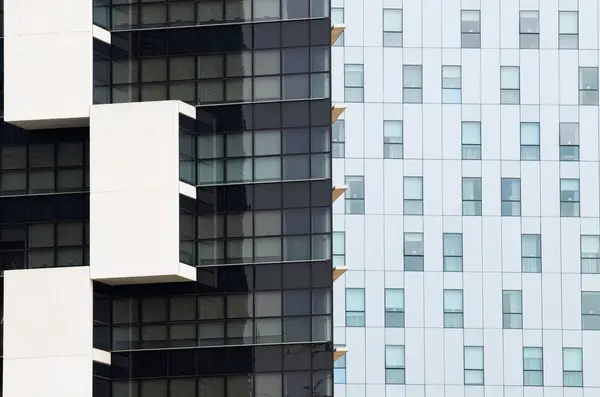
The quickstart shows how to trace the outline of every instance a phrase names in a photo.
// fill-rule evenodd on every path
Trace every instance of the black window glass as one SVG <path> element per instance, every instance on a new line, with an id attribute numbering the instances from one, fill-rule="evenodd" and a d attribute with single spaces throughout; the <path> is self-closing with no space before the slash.
<path id="1" fill-rule="evenodd" d="M 290 209 L 284 210 L 283 214 L 283 218 L 284 234 L 305 234 L 310 232 L 310 212 L 308 208 L 302 208 L 298 209 Z"/>
<path id="2" fill-rule="evenodd" d="M 281 207 L 281 184 L 265 184 L 263 185 L 257 185 L 254 187 L 255 201 L 254 199 L 255 204 L 254 207 L 256 210 L 267 209 L 276 209 Z"/>
<path id="3" fill-rule="evenodd" d="M 283 19 L 292 19 L 309 18 L 309 0 L 283 0 L 282 5 Z"/>
<path id="4" fill-rule="evenodd" d="M 306 126 L 309 118 L 309 103 L 305 102 L 284 102 L 282 105 L 283 127 L 297 127 Z M 329 119 L 331 116 L 329 113 Z"/>
<path id="5" fill-rule="evenodd" d="M 283 208 L 289 208 L 308 207 L 310 204 L 310 185 L 306 183 L 287 183 L 283 185 Z"/>
<path id="6" fill-rule="evenodd" d="M 296 263 L 292 264 L 283 264 L 283 288 L 287 289 L 300 288 L 310 288 L 310 264 L 300 263 Z"/>
<path id="7" fill-rule="evenodd" d="M 291 346 L 285 346 L 283 350 L 283 355 L 284 371 L 309 370 L 311 366 L 311 349 L 309 345 L 293 345 Z"/>
<path id="8" fill-rule="evenodd" d="M 308 153 L 310 150 L 310 134 L 308 128 L 295 128 L 291 129 L 287 129 L 283 130 L 283 154 L 291 154 Z"/>
<path id="9" fill-rule="evenodd" d="M 255 268 L 255 290 L 270 289 L 277 289 L 281 288 L 281 279 L 282 275 L 281 271 L 281 267 L 277 265 L 256 265 Z"/>
<path id="10" fill-rule="evenodd" d="M 289 291 L 284 291 L 284 316 L 311 315 L 310 290 L 293 290 Z"/>
<path id="11" fill-rule="evenodd" d="M 257 346 L 255 349 L 255 371 L 258 372 L 281 371 L 282 367 L 282 346 Z"/>
<path id="12" fill-rule="evenodd" d="M 283 64 L 283 74 L 304 73 L 308 73 L 309 69 L 309 47 L 299 47 L 297 48 L 285 48 L 282 50 Z"/>
<path id="13" fill-rule="evenodd" d="M 310 382 L 311 379 L 310 372 L 306 371 L 300 372 L 290 372 L 284 373 L 284 397 L 308 397 L 312 395 L 311 390 L 312 390 Z"/>
<path id="14" fill-rule="evenodd" d="M 254 25 L 254 49 L 272 48 L 280 47 L 281 43 L 280 23 L 265 23 L 263 24 L 258 24 Z"/>

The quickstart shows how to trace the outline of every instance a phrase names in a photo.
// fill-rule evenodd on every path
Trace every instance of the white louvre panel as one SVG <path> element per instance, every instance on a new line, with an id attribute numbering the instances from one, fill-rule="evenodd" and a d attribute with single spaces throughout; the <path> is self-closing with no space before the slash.
<path id="1" fill-rule="evenodd" d="M 152 102 L 102 105 L 91 106 L 90 129 L 90 258 L 92 279 L 111 284 L 130 284 L 187 281 L 195 280 L 196 268 L 179 262 L 179 195 L 188 193 L 181 190 L 179 179 L 179 113 L 195 118 L 195 109 L 189 105 L 176 101 Z"/>
<path id="2" fill-rule="evenodd" d="M 46 396 L 77 397 L 92 397 L 92 374 L 93 352 L 92 346 L 93 306 L 93 290 L 88 267 L 14 270 L 4 272 L 4 324 L 3 397 Z"/>
<path id="3" fill-rule="evenodd" d="M 4 19 L 5 23 L 4 46 L 4 79 L 5 83 L 4 100 L 5 121 L 27 129 L 50 128 L 86 125 L 89 117 L 89 107 L 92 103 L 92 73 L 93 45 L 92 2 L 77 0 L 4 0 Z"/>

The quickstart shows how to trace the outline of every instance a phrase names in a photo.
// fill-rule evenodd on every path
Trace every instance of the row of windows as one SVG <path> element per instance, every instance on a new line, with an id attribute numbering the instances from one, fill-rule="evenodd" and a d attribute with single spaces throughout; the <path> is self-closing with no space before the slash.
<path id="1" fill-rule="evenodd" d="M 273 181 L 286 180 L 299 180 L 329 178 L 331 174 L 330 165 L 330 128 L 325 126 L 321 127 L 292 128 L 279 130 L 246 131 L 239 133 L 234 133 L 211 135 L 185 135 L 180 138 L 180 179 L 189 183 L 201 185 L 206 184 Z"/>
<path id="2" fill-rule="evenodd" d="M 233 239 L 243 237 L 263 237 L 283 235 L 325 234 L 331 232 L 331 209 L 327 207 L 314 207 L 312 208 L 297 208 L 281 210 L 261 210 L 236 213 L 231 212 L 224 215 L 205 215 L 195 216 L 185 213 L 180 216 L 180 234 L 193 239 Z"/>
<path id="3" fill-rule="evenodd" d="M 521 271 L 525 273 L 542 273 L 542 240 L 540 234 L 521 234 Z M 443 233 L 443 272 L 463 272 L 463 233 Z M 582 274 L 600 274 L 600 235 L 582 235 L 580 239 L 580 265 Z M 405 270 L 422 271 L 424 260 L 424 239 L 422 233 L 404 233 L 404 258 Z M 333 232 L 333 266 L 345 266 L 345 232 Z M 406 268 L 407 263 L 411 266 Z"/>
<path id="4" fill-rule="evenodd" d="M 97 59 L 95 63 L 94 78 L 99 82 L 114 84 L 153 83 L 168 81 L 207 80 L 243 77 L 286 75 L 316 73 L 325 73 L 330 71 L 330 48 L 326 46 L 313 46 L 263 50 L 245 51 L 222 54 L 195 56 L 158 57 L 112 61 L 108 59 Z"/>
<path id="5" fill-rule="evenodd" d="M 166 348 L 197 347 L 207 347 L 231 345 L 242 345 L 311 342 L 330 342 L 332 338 L 332 319 L 331 315 L 313 316 L 299 316 L 246 319 L 231 319 L 219 321 L 203 321 L 199 323 L 183 323 L 128 326 L 116 326 L 112 328 L 112 350 L 132 350 Z"/>
<path id="6" fill-rule="evenodd" d="M 523 321 L 522 291 L 516 290 L 502 290 L 502 305 L 503 329 L 522 329 Z M 457 289 L 444 289 L 443 296 L 444 328 L 463 328 L 464 305 L 463 290 Z M 365 327 L 365 288 L 346 288 L 346 327 Z M 385 327 L 404 328 L 404 319 L 405 305 L 403 289 L 387 289 L 385 291 Z M 581 295 L 582 330 L 600 330 L 600 292 L 583 291 Z"/>
<path id="7" fill-rule="evenodd" d="M 316 289 L 295 289 L 272 291 L 264 291 L 241 294 L 217 295 L 153 297 L 121 299 L 117 298 L 112 303 L 112 323 L 116 325 L 133 324 L 178 323 L 232 319 L 276 317 L 287 316 L 328 315 L 332 312 L 331 289 Z"/>
<path id="8" fill-rule="evenodd" d="M 160 396 L 179 397 L 248 397 L 252 396 L 277 397 L 291 396 L 300 397 L 308 397 L 312 396 L 333 397 L 333 377 L 330 371 L 292 371 L 286 372 L 261 373 L 252 375 L 239 375 L 193 378 L 154 379 L 126 381 L 112 381 L 112 397 L 156 397 Z"/>
<path id="9" fill-rule="evenodd" d="M 543 356 L 543 348 L 538 346 L 524 346 L 522 350 L 523 386 L 544 386 Z M 583 355 L 582 348 L 572 347 L 562 348 L 563 387 L 583 387 Z M 464 370 L 464 385 L 484 385 L 484 346 L 464 346 L 463 366 Z M 385 374 L 386 384 L 405 384 L 406 359 L 405 354 L 405 347 L 401 345 L 385 345 Z M 344 357 L 334 362 L 334 375 L 335 383 L 346 383 L 346 356 Z M 352 357 L 350 352 L 347 356 Z"/>
<path id="10" fill-rule="evenodd" d="M 520 104 L 520 66 L 500 66 L 500 104 L 511 105 Z M 441 70 L 442 76 L 442 103 L 455 104 L 462 103 L 462 70 L 460 65 L 443 65 Z M 423 74 L 422 65 L 403 65 L 403 103 L 423 103 Z M 345 64 L 344 75 L 344 101 L 349 102 L 364 102 L 364 64 Z M 599 106 L 598 82 L 598 67 L 579 67 L 579 105 Z"/>
<path id="11" fill-rule="evenodd" d="M 466 160 L 482 160 L 482 123 L 478 121 L 461 121 L 461 159 Z M 579 161 L 580 150 L 579 131 L 579 122 L 559 122 L 559 161 Z M 520 160 L 525 161 L 533 161 L 540 160 L 540 122 L 520 122 Z M 383 120 L 383 132 L 384 158 L 403 159 L 403 120 Z M 332 157 L 342 159 L 345 155 L 345 120 L 337 120 L 332 127 Z"/>
<path id="12" fill-rule="evenodd" d="M 521 10 L 519 16 L 519 49 L 540 49 L 539 37 L 540 29 L 538 10 Z M 577 49 L 579 44 L 579 16 L 577 11 L 558 11 L 558 29 L 559 49 Z M 403 9 L 383 8 L 383 47 L 403 47 Z M 481 48 L 481 10 L 461 10 L 461 48 Z M 344 8 L 332 8 L 331 13 L 332 23 L 344 23 Z M 344 45 L 343 36 L 334 45 Z"/>
<path id="13" fill-rule="evenodd" d="M 314 18 L 324 18 L 329 16 L 329 3 L 324 0 L 213 0 L 205 1 L 193 0 L 149 2 L 144 1 L 139 4 L 130 4 L 134 1 L 104 0 L 96 0 L 94 6 L 94 24 L 113 30 L 122 30 L 163 27 L 170 26 L 184 26 L 220 23 L 237 23 L 251 21 L 263 21 Z"/>
<path id="14" fill-rule="evenodd" d="M 15 269 L 74 266 L 89 265 L 89 222 L 75 222 L 41 223 L 36 224 L 0 227 L 0 271 Z"/>
<path id="15" fill-rule="evenodd" d="M 560 192 L 559 196 L 561 217 L 580 217 L 580 180 L 575 178 L 559 178 Z M 482 216 L 482 177 L 462 177 L 462 216 Z M 521 178 L 501 178 L 501 216 L 521 216 Z M 424 215 L 423 194 L 423 177 L 410 177 L 404 177 L 404 196 L 403 211 L 404 215 Z M 346 214 L 365 214 L 365 199 L 364 176 L 346 176 L 346 184 L 348 188 L 345 196 Z"/>
<path id="16" fill-rule="evenodd" d="M 196 105 L 230 102 L 236 103 L 281 100 L 316 99 L 329 98 L 330 77 L 329 73 L 313 73 L 292 75 L 221 79 L 202 81 L 194 81 L 163 83 L 124 84 L 112 86 L 94 86 L 94 100 L 96 104 L 111 103 L 123 103 L 145 101 L 178 100 Z"/>

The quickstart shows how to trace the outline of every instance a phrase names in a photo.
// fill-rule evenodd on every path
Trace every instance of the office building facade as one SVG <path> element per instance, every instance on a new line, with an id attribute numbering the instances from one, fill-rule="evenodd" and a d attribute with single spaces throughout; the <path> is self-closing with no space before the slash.
<path id="1" fill-rule="evenodd" d="M 600 321 L 600 208 L 598 75 L 600 40 L 600 7 L 596 0 L 332 0 L 332 21 L 347 25 L 343 36 L 332 49 L 332 99 L 349 107 L 332 129 L 333 182 L 348 184 L 345 199 L 334 203 L 333 260 L 349 269 L 334 287 L 334 341 L 350 349 L 345 358 L 335 363 L 335 393 L 337 397 L 422 396 L 470 397 L 539 396 L 592 396 L 600 392 Z"/>
<path id="2" fill-rule="evenodd" d="M 333 361 L 347 351 L 333 346 L 332 284 L 346 269 L 332 267 L 332 203 L 344 190 L 331 187 L 331 125 L 344 109 L 331 103 L 331 45 L 344 27 L 331 28 L 329 0 L 57 0 L 5 0 L 3 6 L 3 116 L 0 133 L 0 265 L 2 273 L 2 396 L 125 397 L 234 397 L 333 396 Z"/>

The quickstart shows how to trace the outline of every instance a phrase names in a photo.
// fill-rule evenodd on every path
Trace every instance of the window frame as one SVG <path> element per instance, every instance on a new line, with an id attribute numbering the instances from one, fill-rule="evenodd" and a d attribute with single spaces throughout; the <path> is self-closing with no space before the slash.
<path id="1" fill-rule="evenodd" d="M 403 288 L 384 288 L 384 307 L 385 315 L 384 319 L 386 328 L 404 328 L 405 324 L 405 294 Z M 391 305 L 389 301 L 389 295 L 392 293 L 397 293 L 402 296 L 402 301 L 401 305 Z M 397 325 L 392 325 L 392 317 L 397 317 L 402 319 L 396 323 Z"/>
<path id="2" fill-rule="evenodd" d="M 354 287 L 350 288 L 347 287 L 345 290 L 345 327 L 364 327 L 366 322 L 365 318 L 366 316 L 366 299 L 365 288 L 358 288 Z M 354 292 L 358 293 L 362 295 L 362 310 L 355 309 L 349 310 L 348 305 L 350 292 Z M 348 321 L 349 318 L 353 318 L 353 321 Z M 356 319 L 356 323 L 352 322 Z"/>
<path id="3" fill-rule="evenodd" d="M 506 178 L 502 177 L 501 180 L 501 216 L 513 216 L 520 217 L 521 215 L 521 178 Z M 511 194 L 514 189 L 513 183 L 517 184 L 518 196 L 514 196 Z M 510 186 L 511 192 L 504 191 L 508 188 L 507 184 L 510 183 L 511 187 Z"/>
<path id="4" fill-rule="evenodd" d="M 521 234 L 521 257 L 522 273 L 541 273 L 542 269 L 542 249 L 541 234 L 535 234 L 528 233 L 524 234 Z M 537 249 L 538 253 L 534 256 L 530 255 L 526 255 L 524 248 L 526 244 L 524 239 L 534 237 L 537 241 L 534 243 L 537 245 Z"/>
<path id="5" fill-rule="evenodd" d="M 444 322 L 444 328 L 464 328 L 464 291 L 461 289 L 443 289 L 443 300 Z M 449 308 L 447 304 L 450 300 L 456 298 L 454 297 L 451 299 L 450 294 L 455 294 L 460 297 L 460 308 Z"/>
<path id="6" fill-rule="evenodd" d="M 404 232 L 403 248 L 404 264 L 404 271 L 415 271 L 424 272 L 424 234 L 421 232 Z M 421 245 L 420 252 L 407 253 L 407 237 L 420 237 L 419 242 Z M 407 268 L 407 259 L 411 262 L 415 261 L 420 263 L 411 264 Z M 410 241 L 414 242 L 417 240 L 412 240 Z"/>
<path id="7" fill-rule="evenodd" d="M 405 379 L 406 357 L 405 345 L 385 345 L 385 380 L 386 384 L 405 384 L 406 378 Z M 393 365 L 389 363 L 388 358 L 391 352 L 390 353 L 391 348 L 401 348 L 402 356 L 402 365 Z M 402 374 L 402 380 L 398 381 L 392 381 L 393 376 L 390 375 L 398 373 L 396 374 Z"/>
<path id="8" fill-rule="evenodd" d="M 462 177 L 462 182 L 461 186 L 462 190 L 462 216 L 482 216 L 482 177 Z M 473 193 L 473 198 L 465 198 L 465 187 L 468 181 L 474 184 L 473 188 L 477 188 Z M 465 207 L 465 205 L 472 205 L 472 212 L 470 207 Z M 464 209 L 468 208 L 468 210 Z"/>
<path id="9" fill-rule="evenodd" d="M 502 290 L 502 303 L 503 325 L 503 329 L 523 329 L 523 301 L 522 290 Z M 510 303 L 510 299 L 513 294 L 519 298 L 519 307 L 517 308 L 507 307 L 506 306 L 506 302 Z M 513 325 L 513 320 L 517 320 L 517 324 Z"/>
<path id="10" fill-rule="evenodd" d="M 423 203 L 423 176 L 404 176 L 403 181 L 403 215 L 417 215 L 421 216 L 424 212 Z M 411 197 L 408 197 L 407 192 L 412 189 L 407 189 L 407 185 L 412 184 L 413 182 L 418 190 L 417 192 L 409 192 Z"/>
<path id="11" fill-rule="evenodd" d="M 403 98 L 403 103 L 408 104 L 416 104 L 423 103 L 423 69 L 422 65 L 412 64 L 404 64 L 402 70 Z M 419 74 L 419 80 L 417 84 L 412 83 L 408 84 L 407 82 L 409 75 L 408 71 L 413 71 Z M 416 94 L 418 94 L 418 99 L 416 95 Z"/>
<path id="12" fill-rule="evenodd" d="M 443 272 L 463 272 L 463 233 L 443 233 L 442 237 L 443 245 Z M 448 253 L 447 248 L 448 244 L 447 241 L 451 238 L 455 238 L 459 239 L 460 243 L 460 253 L 453 253 L 455 252 Z"/>
<path id="13" fill-rule="evenodd" d="M 461 156 L 462 160 L 481 160 L 482 145 L 481 144 L 481 121 L 461 121 Z M 468 126 L 477 126 L 472 130 L 477 130 L 477 138 L 478 143 L 467 143 L 465 131 L 469 130 Z"/>
<path id="14" fill-rule="evenodd" d="M 580 217 L 580 213 L 581 187 L 580 179 L 576 178 L 560 178 L 559 190 L 560 196 L 560 217 Z M 577 181 L 577 190 L 563 190 L 563 184 Z M 572 200 L 566 197 L 569 193 L 573 195 L 574 199 Z M 567 211 L 571 208 L 577 211 Z"/>
<path id="15" fill-rule="evenodd" d="M 519 49 L 539 49 L 540 22 L 538 10 L 520 10 L 519 17 Z M 535 16 L 535 23 L 536 25 L 534 29 L 530 31 L 524 31 L 524 19 L 529 18 L 523 16 L 526 15 Z M 533 45 L 529 45 L 528 40 L 534 40 Z M 529 17 L 530 20 L 534 18 Z"/>
<path id="16" fill-rule="evenodd" d="M 477 9 L 461 9 L 461 48 L 481 48 L 481 10 Z M 474 30 L 465 29 L 465 23 L 471 23 L 472 21 L 474 25 L 476 25 Z M 469 19 L 464 17 L 467 15 L 477 16 L 476 21 L 469 20 Z M 474 45 L 466 45 L 470 44 L 473 39 L 475 40 Z"/>
<path id="17" fill-rule="evenodd" d="M 523 385 L 526 386 L 536 386 L 534 387 L 544 386 L 543 367 L 543 348 L 536 346 L 523 346 Z M 539 369 L 530 369 L 527 360 L 539 360 Z M 526 352 L 539 352 L 539 358 L 526 357 Z M 528 377 L 529 374 L 534 374 L 539 376 L 540 382 L 531 382 L 531 378 Z"/>
<path id="18" fill-rule="evenodd" d="M 403 18 L 404 14 L 402 8 L 390 8 L 384 7 L 382 11 L 382 21 L 383 33 L 382 39 L 383 47 L 403 47 Z M 386 11 L 390 12 L 399 13 L 400 19 L 400 28 L 392 30 L 386 28 Z M 392 39 L 397 40 L 398 42 L 391 44 Z"/>

